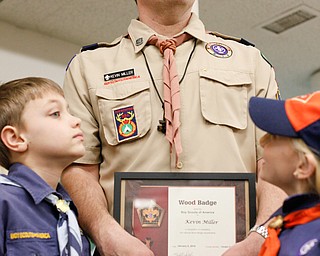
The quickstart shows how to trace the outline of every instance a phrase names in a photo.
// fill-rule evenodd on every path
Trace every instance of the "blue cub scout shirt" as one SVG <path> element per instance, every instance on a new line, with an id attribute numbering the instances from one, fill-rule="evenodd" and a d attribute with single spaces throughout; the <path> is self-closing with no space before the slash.
<path id="1" fill-rule="evenodd" d="M 320 256 L 320 218 L 319 218 L 305 224 L 295 226 L 287 229 L 283 229 L 279 235 L 279 238 L 281 246 L 279 251 L 278 256 Z M 289 214 L 289 213 L 303 209 L 307 209 L 312 207 L 320 203 L 319 195 L 315 194 L 301 194 L 290 197 L 286 200 L 281 208 L 272 215 L 275 216 L 279 215 L 285 216 Z"/>
<path id="2" fill-rule="evenodd" d="M 45 200 L 46 196 L 54 192 L 66 200 L 71 201 L 69 196 L 62 186 L 58 184 L 56 192 L 40 177 L 34 172 L 27 167 L 21 164 L 14 164 L 10 167 L 8 176 L 6 178 L 20 185 L 21 187 L 5 184 L 0 184 L 0 255 L 14 256 L 21 255 L 48 255 L 52 256 L 59 255 L 59 248 L 56 228 L 59 214 L 56 208 Z M 83 251 L 82 255 L 90 255 L 89 243 L 87 238 L 82 235 L 83 247 Z M 70 202 L 70 208 L 77 213 L 74 203 Z"/>

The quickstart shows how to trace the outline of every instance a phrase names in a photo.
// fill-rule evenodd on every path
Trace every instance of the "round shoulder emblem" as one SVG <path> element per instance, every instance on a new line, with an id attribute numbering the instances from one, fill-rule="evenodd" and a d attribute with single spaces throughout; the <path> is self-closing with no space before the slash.
<path id="1" fill-rule="evenodd" d="M 211 42 L 206 44 L 206 50 L 211 54 L 216 57 L 221 58 L 227 58 L 231 57 L 233 52 L 231 48 L 228 46 L 224 44 L 216 42 Z"/>

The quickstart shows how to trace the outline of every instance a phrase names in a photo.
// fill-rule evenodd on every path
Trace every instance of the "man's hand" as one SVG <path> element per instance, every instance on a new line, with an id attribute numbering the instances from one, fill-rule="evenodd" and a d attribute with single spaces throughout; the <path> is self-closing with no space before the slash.
<path id="1" fill-rule="evenodd" d="M 100 248 L 98 248 L 100 255 L 105 256 L 129 256 L 127 255 L 134 256 L 154 256 L 153 252 L 142 242 L 128 233 L 120 226 L 115 222 L 114 222 L 105 227 L 104 238 L 105 242 L 100 243 Z"/>
<path id="2" fill-rule="evenodd" d="M 247 237 L 247 238 L 240 242 L 236 244 L 226 251 L 222 256 L 257 256 L 259 253 L 261 247 L 265 240 L 262 236 L 257 233 L 253 232 Z"/>
<path id="3" fill-rule="evenodd" d="M 75 203 L 79 214 L 78 219 L 82 228 L 90 237 L 96 245 L 100 254 L 108 256 L 155 256 L 150 249 L 138 239 L 132 236 L 122 228 L 108 212 L 108 202 L 107 202 L 103 191 L 99 183 L 99 165 L 87 165 L 73 164 L 63 172 L 61 179 L 64 186 L 67 190 Z"/>

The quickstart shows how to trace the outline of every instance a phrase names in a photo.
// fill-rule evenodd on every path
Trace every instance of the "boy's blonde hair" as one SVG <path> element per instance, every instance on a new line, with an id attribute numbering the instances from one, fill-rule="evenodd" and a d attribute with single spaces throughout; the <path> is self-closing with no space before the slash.
<path id="1" fill-rule="evenodd" d="M 314 158 L 316 162 L 317 163 L 315 172 L 313 176 L 308 180 L 309 184 L 310 192 L 314 191 L 315 192 L 320 193 L 320 160 L 319 156 L 314 153 L 302 139 L 298 138 L 294 138 L 286 137 L 287 138 L 291 141 L 294 148 L 297 152 L 299 155 L 299 157 L 304 158 L 304 154 L 311 154 Z M 267 134 L 263 136 L 260 140 L 260 144 L 262 147 L 272 140 L 276 140 L 276 139 L 284 136 L 273 135 L 268 133 Z"/>
<path id="2" fill-rule="evenodd" d="M 49 79 L 38 77 L 29 77 L 15 80 L 5 83 L 0 86 L 0 134 L 4 127 L 8 125 L 12 126 L 17 127 L 21 126 L 21 118 L 25 105 L 29 102 L 36 99 L 42 98 L 46 94 L 51 92 L 56 93 L 64 97 L 63 91 L 61 87 L 53 81 Z M 7 147 L 3 143 L 0 138 L 0 165 L 8 169 L 10 165 L 10 153 Z"/>

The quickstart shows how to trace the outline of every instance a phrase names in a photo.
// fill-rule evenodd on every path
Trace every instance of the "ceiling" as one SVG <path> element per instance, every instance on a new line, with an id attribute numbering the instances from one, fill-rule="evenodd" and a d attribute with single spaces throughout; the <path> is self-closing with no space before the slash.
<path id="1" fill-rule="evenodd" d="M 317 85 L 310 84 L 310 76 L 316 71 L 320 69 L 319 59 L 320 55 L 320 0 L 225 0 L 221 1 L 211 0 L 199 0 L 199 16 L 206 25 L 207 29 L 238 37 L 242 37 L 255 44 L 275 67 L 278 82 L 283 98 L 289 97 L 309 92 L 316 89 L 320 89 L 320 80 Z M 6 22 L 21 28 L 30 30 L 79 45 L 85 45 L 100 41 L 111 41 L 120 35 L 125 33 L 130 20 L 137 17 L 137 11 L 133 0 L 0 0 L 0 21 Z M 310 20 L 291 28 L 281 33 L 277 34 L 263 28 L 267 24 L 285 16 L 301 10 L 315 16 Z"/>

